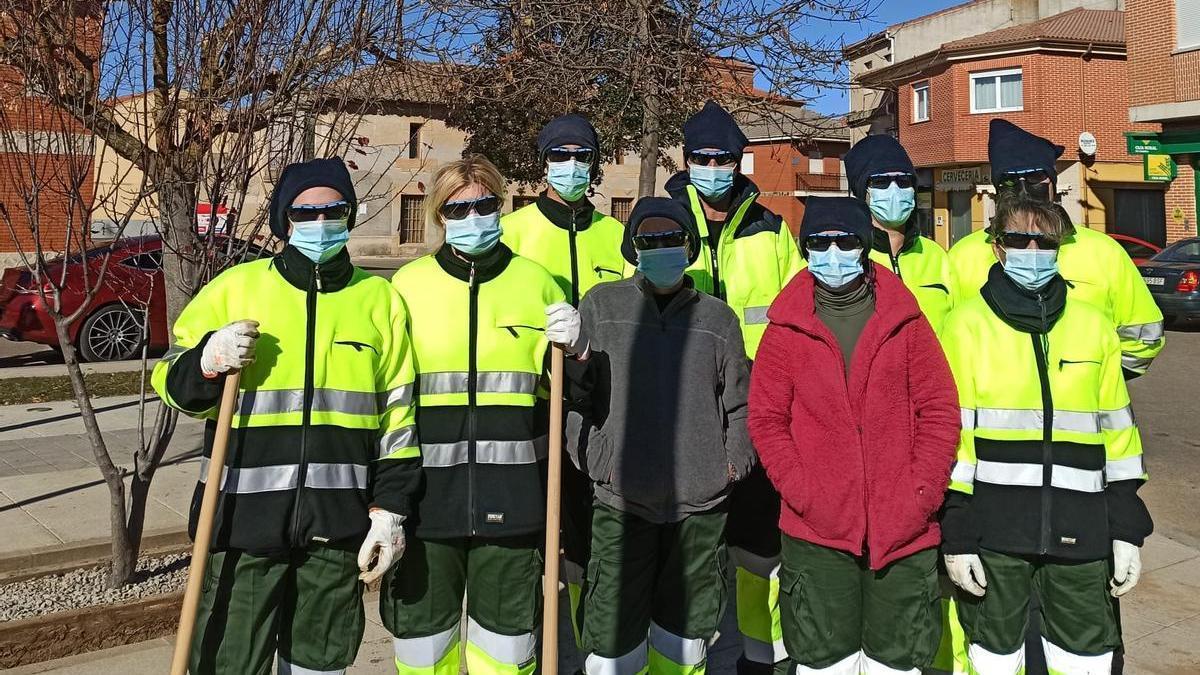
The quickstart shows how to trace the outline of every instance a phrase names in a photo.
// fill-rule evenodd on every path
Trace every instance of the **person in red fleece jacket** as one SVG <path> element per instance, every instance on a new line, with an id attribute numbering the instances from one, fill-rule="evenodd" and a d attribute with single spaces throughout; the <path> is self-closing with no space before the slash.
<path id="1" fill-rule="evenodd" d="M 868 209 L 854 198 L 809 198 L 801 230 L 802 251 L 810 263 L 774 301 L 752 376 L 748 425 L 761 462 L 784 500 L 779 524 L 784 534 L 780 583 L 784 643 L 799 673 L 917 673 L 934 658 L 941 632 L 936 562 L 940 535 L 937 517 L 954 458 L 961 425 L 956 388 L 943 351 L 913 296 L 896 275 L 867 259 L 873 232 Z"/>

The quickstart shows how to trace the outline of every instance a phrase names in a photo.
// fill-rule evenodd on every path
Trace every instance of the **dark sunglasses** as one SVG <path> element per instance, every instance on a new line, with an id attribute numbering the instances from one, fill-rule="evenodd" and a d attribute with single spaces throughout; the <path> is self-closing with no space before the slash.
<path id="1" fill-rule="evenodd" d="M 1053 183 L 1051 178 L 1045 170 L 1036 170 L 1029 172 L 1004 174 L 997 185 L 998 189 L 1007 192 L 1024 192 L 1031 197 L 1045 201 L 1049 199 Z"/>
<path id="2" fill-rule="evenodd" d="M 634 235 L 633 238 L 634 247 L 638 250 L 651 250 L 665 248 L 682 247 L 688 243 L 688 236 L 686 232 L 681 230 L 662 232 Z"/>
<path id="3" fill-rule="evenodd" d="M 306 223 L 316 221 L 320 219 L 329 220 L 337 220 L 348 219 L 351 211 L 351 205 L 344 200 L 330 203 L 317 205 L 295 205 L 288 207 L 287 213 L 289 221 Z"/>
<path id="4" fill-rule="evenodd" d="M 1041 250 L 1055 250 L 1059 248 L 1059 242 L 1049 238 L 1043 233 L 1005 232 L 999 237 L 999 241 L 1002 247 L 1010 249 L 1025 249 L 1029 247 L 1030 242 L 1034 242 L 1037 248 Z"/>
<path id="5" fill-rule="evenodd" d="M 901 189 L 915 188 L 915 177 L 910 174 L 903 175 L 880 175 L 872 176 L 868 179 L 867 186 L 872 189 L 888 189 L 893 182 Z"/>
<path id="6" fill-rule="evenodd" d="M 478 199 L 449 202 L 440 207 L 439 211 L 446 220 L 460 220 L 466 218 L 473 212 L 482 216 L 492 215 L 498 211 L 500 207 L 499 199 L 492 194 Z"/>
<path id="7" fill-rule="evenodd" d="M 864 247 L 862 241 L 855 235 L 851 234 L 831 235 L 815 235 L 808 237 L 805 241 L 806 250 L 823 252 L 828 250 L 831 245 L 835 245 L 842 251 L 850 251 Z"/>
<path id="8" fill-rule="evenodd" d="M 689 164 L 703 166 L 707 166 L 712 162 L 717 166 L 731 166 L 737 164 L 737 157 L 731 153 L 725 152 L 703 152 L 697 151 L 688 154 L 687 160 Z"/>
<path id="9" fill-rule="evenodd" d="M 560 162 L 574 160 L 584 163 L 591 164 L 594 154 L 593 150 L 586 148 L 575 149 L 557 148 L 553 148 L 547 151 L 546 158 L 548 162 Z"/>

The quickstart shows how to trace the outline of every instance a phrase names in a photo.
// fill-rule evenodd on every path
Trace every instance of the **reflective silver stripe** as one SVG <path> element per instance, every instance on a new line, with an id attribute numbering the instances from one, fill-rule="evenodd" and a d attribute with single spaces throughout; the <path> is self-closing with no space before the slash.
<path id="1" fill-rule="evenodd" d="M 247 494 L 295 489 L 300 465 L 290 464 L 255 467 L 224 467 L 220 490 L 230 494 Z M 313 463 L 307 466 L 305 486 L 317 489 L 367 489 L 367 466 L 357 464 Z M 200 460 L 200 482 L 205 483 L 210 459 L 205 457 Z"/>
<path id="2" fill-rule="evenodd" d="M 503 635 L 489 630 L 483 627 L 472 618 L 468 617 L 467 638 L 468 642 L 477 647 L 494 660 L 502 664 L 518 666 L 531 662 L 536 657 L 536 636 L 532 633 L 525 633 L 514 636 Z"/>
<path id="3" fill-rule="evenodd" d="M 1105 430 L 1114 431 L 1118 431 L 1130 428 L 1135 425 L 1134 416 L 1130 405 L 1118 410 L 1104 411 L 1099 412 L 1101 427 Z"/>
<path id="4" fill-rule="evenodd" d="M 742 634 L 742 641 L 743 653 L 747 660 L 757 664 L 770 665 L 789 658 L 782 639 L 777 640 L 772 643 L 763 642 Z"/>
<path id="5" fill-rule="evenodd" d="M 1047 671 L 1054 673 L 1077 673 L 1081 674 L 1100 673 L 1111 673 L 1114 654 L 1111 650 L 1098 655 L 1079 655 L 1058 646 L 1044 636 L 1041 638 Z"/>
<path id="6" fill-rule="evenodd" d="M 976 410 L 975 428 L 984 429 L 1030 431 L 1039 431 L 1043 430 L 1044 418 L 1042 410 L 981 408 Z M 1099 415 L 1095 413 L 1054 410 L 1054 430 L 1084 433 L 1099 433 L 1100 429 Z"/>
<path id="7" fill-rule="evenodd" d="M 1104 488 L 1104 479 L 1103 472 L 1099 470 L 1088 470 L 1058 465 L 1053 465 L 1051 475 L 1051 485 L 1058 488 L 1091 493 L 1102 492 Z"/>
<path id="8" fill-rule="evenodd" d="M 239 413 L 243 415 L 260 415 L 302 412 L 303 408 L 304 393 L 303 389 L 284 389 L 280 390 L 247 390 L 242 392 Z M 332 412 L 359 415 L 375 415 L 378 411 L 375 393 L 319 388 L 313 391 L 312 412 Z"/>
<path id="9" fill-rule="evenodd" d="M 745 307 L 743 311 L 744 323 L 748 325 L 763 324 L 768 323 L 768 314 L 769 306 L 756 306 L 754 307 Z"/>
<path id="10" fill-rule="evenodd" d="M 368 467 L 364 465 L 339 463 L 310 463 L 307 467 L 305 486 L 309 488 L 320 489 L 366 489 L 368 485 Z"/>
<path id="11" fill-rule="evenodd" d="M 1043 466 L 1039 464 L 997 462 L 980 460 L 977 465 L 974 482 L 1013 486 L 1041 487 L 1043 483 Z M 1052 465 L 1051 470 L 1051 486 L 1059 488 L 1083 492 L 1099 492 L 1103 490 L 1103 473 L 1098 470 L 1089 470 L 1057 465 Z"/>
<path id="12" fill-rule="evenodd" d="M 974 409 L 962 408 L 960 410 L 962 430 L 971 430 L 975 428 L 976 422 L 976 412 Z"/>
<path id="13" fill-rule="evenodd" d="M 1153 359 L 1140 357 L 1123 352 L 1122 357 L 1122 365 L 1125 369 L 1140 373 L 1144 373 L 1152 363 Z"/>
<path id="14" fill-rule="evenodd" d="M 282 656 L 277 656 L 277 675 L 341 675 L 345 673 L 346 669 L 342 668 L 331 670 L 316 670 L 298 666 L 284 660 Z"/>
<path id="15" fill-rule="evenodd" d="M 750 574 L 764 580 L 778 579 L 781 561 L 780 556 L 767 557 L 759 556 L 737 546 L 730 546 L 728 550 L 729 556 L 736 568 L 744 570 Z"/>
<path id="16" fill-rule="evenodd" d="M 584 672 L 588 675 L 626 675 L 644 673 L 648 668 L 648 659 L 647 642 L 644 640 L 626 654 L 613 658 L 602 657 L 594 653 L 587 654 L 584 664 Z"/>
<path id="17" fill-rule="evenodd" d="M 975 483 L 987 483 L 1003 485 L 1040 487 L 1043 483 L 1042 479 L 1043 467 L 1039 464 L 1034 464 L 995 462 L 979 460 L 976 467 L 975 478 Z"/>
<path id="18" fill-rule="evenodd" d="M 417 437 L 416 426 L 407 426 L 387 433 L 382 436 L 379 442 L 379 458 L 383 458 L 396 450 L 407 447 L 416 445 Z"/>
<path id="19" fill-rule="evenodd" d="M 1154 344 L 1163 339 L 1164 333 L 1164 323 L 1160 321 L 1150 323 L 1119 326 L 1117 332 L 1121 338 L 1129 340 L 1137 340 L 1147 344 Z"/>
<path id="20" fill-rule="evenodd" d="M 675 635 L 652 621 L 650 625 L 649 636 L 649 647 L 663 656 L 674 664 L 684 666 L 694 666 L 704 662 L 706 654 L 706 640 L 702 638 L 690 639 Z"/>
<path id="21" fill-rule="evenodd" d="M 458 645 L 460 637 L 460 626 L 456 624 L 452 628 L 434 635 L 418 638 L 393 638 L 394 655 L 397 661 L 409 668 L 431 668 L 435 666 L 454 648 Z"/>
<path id="22" fill-rule="evenodd" d="M 1108 482 L 1112 482 L 1122 480 L 1139 479 L 1147 473 L 1144 464 L 1142 454 L 1118 460 L 1111 460 L 1107 462 L 1104 470 L 1105 478 Z"/>
<path id="23" fill-rule="evenodd" d="M 497 464 L 512 465 L 531 464 L 547 456 L 546 436 L 537 439 L 524 441 L 497 441 L 491 440 L 477 441 L 475 460 L 477 464 Z M 468 459 L 468 442 L 462 441 L 454 443 L 421 444 L 422 463 L 425 468 L 445 468 L 467 463 Z"/>
<path id="24" fill-rule="evenodd" d="M 377 394 L 377 400 L 376 404 L 379 411 L 385 411 L 394 406 L 408 406 L 412 405 L 413 388 L 412 384 L 401 386 L 385 392 L 381 392 Z"/>
<path id="25" fill-rule="evenodd" d="M 976 465 L 968 462 L 960 461 L 955 461 L 951 475 L 951 480 L 956 482 L 968 484 L 973 484 L 976 476 Z"/>
<path id="26" fill-rule="evenodd" d="M 492 393 L 535 394 L 540 374 L 517 371 L 492 371 L 477 373 L 476 389 L 477 393 Z M 435 373 L 422 373 L 418 378 L 419 393 L 423 395 L 458 394 L 468 392 L 468 372 L 437 372 Z"/>

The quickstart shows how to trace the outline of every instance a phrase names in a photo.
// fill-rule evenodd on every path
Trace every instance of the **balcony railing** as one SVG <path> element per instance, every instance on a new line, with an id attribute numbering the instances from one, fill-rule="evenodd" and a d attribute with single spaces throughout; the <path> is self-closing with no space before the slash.
<path id="1" fill-rule="evenodd" d="M 795 191 L 800 192 L 845 192 L 848 188 L 845 177 L 837 174 L 817 174 L 797 172 L 795 176 Z"/>

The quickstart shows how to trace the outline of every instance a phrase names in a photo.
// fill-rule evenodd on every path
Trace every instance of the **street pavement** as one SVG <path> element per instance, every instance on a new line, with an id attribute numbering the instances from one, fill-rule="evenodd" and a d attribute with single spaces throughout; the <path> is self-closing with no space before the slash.
<path id="1" fill-rule="evenodd" d="M 1196 429 L 1200 416 L 1200 330 L 1169 332 L 1167 348 L 1149 374 L 1131 383 L 1135 410 L 1145 443 L 1151 479 L 1141 492 L 1156 519 L 1156 530 L 1143 549 L 1144 572 L 1140 585 L 1121 602 L 1127 654 L 1125 673 L 1200 673 L 1200 517 L 1200 434 Z M 107 493 L 90 461 L 91 453 L 77 419 L 58 419 L 72 414 L 73 403 L 0 407 L 0 558 L 27 554 L 29 549 L 62 547 L 97 541 L 107 530 Z M 183 418 L 165 465 L 156 476 L 148 530 L 182 529 L 198 467 L 195 458 L 201 444 L 201 424 Z M 171 639 L 161 639 L 6 671 L 16 673 L 162 673 L 170 660 Z M 128 397 L 97 400 L 101 424 L 120 463 L 126 464 L 136 442 L 137 410 Z M 391 672 L 390 639 L 379 622 L 374 595 L 365 600 L 369 621 L 362 651 L 350 674 Z M 727 612 L 710 658 L 711 672 L 731 673 L 738 651 L 732 611 Z M 560 671 L 569 673 L 578 667 L 569 626 L 563 622 Z"/>

